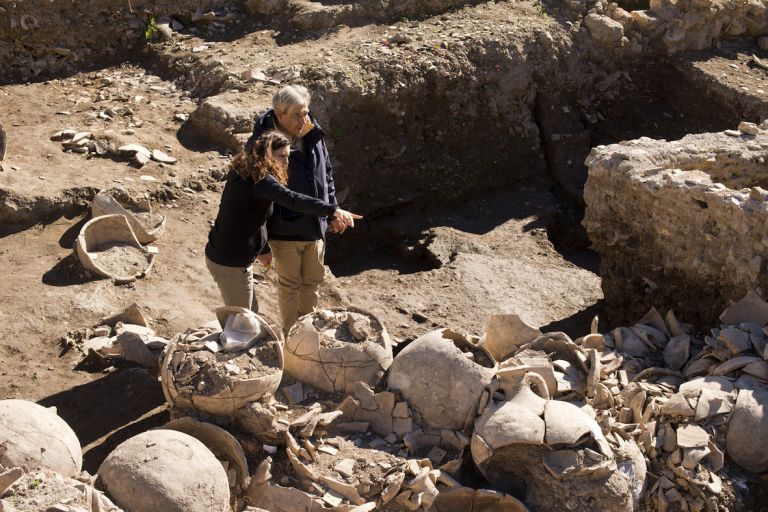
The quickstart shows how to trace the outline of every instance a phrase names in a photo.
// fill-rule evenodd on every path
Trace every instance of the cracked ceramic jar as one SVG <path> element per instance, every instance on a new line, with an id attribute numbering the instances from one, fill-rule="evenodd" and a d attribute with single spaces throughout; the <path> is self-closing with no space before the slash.
<path id="1" fill-rule="evenodd" d="M 397 355 L 388 373 L 388 389 L 399 391 L 429 426 L 438 429 L 466 429 L 472 425 L 485 387 L 489 384 L 495 372 L 496 362 L 487 350 L 472 343 L 465 337 L 448 329 L 441 329 L 424 334 L 412 342 Z"/>
<path id="2" fill-rule="evenodd" d="M 325 391 L 352 393 L 358 381 L 374 387 L 379 383 L 392 362 L 392 342 L 386 329 L 376 316 L 369 312 L 355 307 L 322 309 L 301 317 L 288 333 L 285 344 L 285 371 L 295 379 Z"/>
<path id="3" fill-rule="evenodd" d="M 534 372 L 495 381 L 493 387 L 504 396 L 503 400 L 492 400 L 476 420 L 471 446 L 473 460 L 486 479 L 497 488 L 522 500 L 533 510 L 563 511 L 577 510 L 634 511 L 645 477 L 645 464 L 641 453 L 635 445 L 616 451 L 608 443 L 594 419 L 586 412 L 574 404 L 550 399 L 548 388 L 543 378 Z"/>
<path id="4" fill-rule="evenodd" d="M 0 401 L 0 465 L 7 468 L 20 467 L 28 471 L 40 466 L 53 470 L 65 476 L 73 476 L 82 470 L 82 453 L 79 441 L 75 433 L 67 423 L 57 415 L 55 407 L 47 408 L 25 400 L 10 399 Z"/>

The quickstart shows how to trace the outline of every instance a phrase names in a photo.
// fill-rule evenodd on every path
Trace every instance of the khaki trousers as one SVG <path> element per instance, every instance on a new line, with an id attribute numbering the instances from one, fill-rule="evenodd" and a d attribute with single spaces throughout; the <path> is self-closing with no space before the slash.
<path id="1" fill-rule="evenodd" d="M 252 278 L 252 267 L 231 267 L 218 264 L 205 257 L 206 265 L 214 280 L 218 286 L 225 306 L 238 306 L 258 312 L 258 303 L 253 294 L 254 292 Z"/>
<path id="2" fill-rule="evenodd" d="M 269 240 L 274 264 L 278 277 L 278 300 L 284 333 L 287 333 L 299 317 L 313 311 L 319 302 L 318 289 L 325 277 L 325 268 L 323 264 L 325 247 L 324 240 L 310 241 L 293 241 Z"/>

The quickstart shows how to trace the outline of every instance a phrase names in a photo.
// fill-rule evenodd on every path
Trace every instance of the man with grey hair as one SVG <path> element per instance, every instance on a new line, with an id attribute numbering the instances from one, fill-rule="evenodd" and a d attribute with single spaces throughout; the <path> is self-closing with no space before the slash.
<path id="1" fill-rule="evenodd" d="M 325 250 L 325 234 L 329 227 L 328 218 L 297 212 L 275 204 L 274 211 L 267 224 L 270 252 L 260 254 L 256 259 L 266 267 L 273 259 L 278 276 L 278 300 L 284 333 L 288 332 L 299 316 L 312 312 L 318 303 L 318 288 L 325 278 L 324 258 Z M 324 140 L 325 134 L 309 111 L 311 97 L 306 87 L 295 85 L 285 85 L 272 97 L 273 108 L 261 115 L 255 124 L 253 133 L 246 144 L 248 146 L 267 130 L 278 129 L 291 139 L 291 148 L 288 172 L 288 189 L 337 205 L 331 162 Z M 332 231 L 343 232 L 345 227 L 332 220 L 330 227 Z"/>

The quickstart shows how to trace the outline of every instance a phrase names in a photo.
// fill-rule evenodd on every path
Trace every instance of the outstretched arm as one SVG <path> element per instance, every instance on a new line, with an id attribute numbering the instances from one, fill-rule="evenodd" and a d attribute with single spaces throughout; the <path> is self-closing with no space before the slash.
<path id="1" fill-rule="evenodd" d="M 272 176 L 267 176 L 256 184 L 254 190 L 254 194 L 257 198 L 266 199 L 284 207 L 303 213 L 312 214 L 322 216 L 329 216 L 333 214 L 336 209 L 335 205 L 310 196 L 298 193 L 290 190 L 281 184 Z"/>

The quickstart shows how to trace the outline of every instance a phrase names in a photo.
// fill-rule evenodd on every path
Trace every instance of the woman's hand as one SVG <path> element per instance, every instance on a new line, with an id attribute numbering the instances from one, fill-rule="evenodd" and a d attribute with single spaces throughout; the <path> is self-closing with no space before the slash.
<path id="1" fill-rule="evenodd" d="M 269 253 L 265 253 L 257 255 L 256 259 L 261 266 L 266 268 L 270 266 L 272 259 L 272 254 L 270 251 Z"/>
<path id="2" fill-rule="evenodd" d="M 354 227 L 354 220 L 363 218 L 361 215 L 355 214 L 345 210 L 339 208 L 335 211 L 333 216 L 336 221 L 340 224 L 343 229 L 340 231 L 342 231 L 348 227 Z"/>

